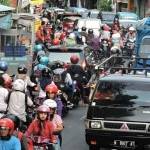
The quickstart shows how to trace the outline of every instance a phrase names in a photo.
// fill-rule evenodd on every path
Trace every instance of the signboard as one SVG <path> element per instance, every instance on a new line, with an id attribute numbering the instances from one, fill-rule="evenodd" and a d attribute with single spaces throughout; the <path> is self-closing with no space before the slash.
<path id="1" fill-rule="evenodd" d="M 30 0 L 21 0 L 21 8 L 24 8 L 30 4 Z"/>
<path id="2" fill-rule="evenodd" d="M 30 0 L 30 4 L 33 5 L 40 5 L 44 3 L 44 0 Z"/>
<path id="3" fill-rule="evenodd" d="M 36 19 L 34 23 L 34 26 L 35 32 L 38 30 L 41 25 L 41 20 L 40 19 Z"/>

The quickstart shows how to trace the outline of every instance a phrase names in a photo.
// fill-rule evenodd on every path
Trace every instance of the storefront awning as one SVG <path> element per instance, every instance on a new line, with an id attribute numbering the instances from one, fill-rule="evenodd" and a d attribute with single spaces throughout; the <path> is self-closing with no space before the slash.
<path id="1" fill-rule="evenodd" d="M 12 7 L 10 7 L 3 5 L 0 4 L 0 12 L 12 11 L 16 9 Z"/>

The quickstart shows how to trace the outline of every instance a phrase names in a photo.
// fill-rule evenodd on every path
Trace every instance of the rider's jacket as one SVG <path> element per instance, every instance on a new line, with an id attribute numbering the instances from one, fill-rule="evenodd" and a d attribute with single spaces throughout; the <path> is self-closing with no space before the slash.
<path id="1" fill-rule="evenodd" d="M 48 139 L 51 141 L 49 142 L 55 143 L 56 141 L 54 134 L 53 136 L 54 127 L 52 122 L 48 120 L 44 120 L 46 121 L 42 122 L 43 124 L 43 128 L 41 127 L 40 129 L 40 126 L 42 126 L 41 123 L 41 121 L 37 119 L 36 119 L 34 120 L 33 120 L 26 132 L 27 133 L 25 133 L 27 137 L 34 136 L 40 136 L 46 139 Z"/>

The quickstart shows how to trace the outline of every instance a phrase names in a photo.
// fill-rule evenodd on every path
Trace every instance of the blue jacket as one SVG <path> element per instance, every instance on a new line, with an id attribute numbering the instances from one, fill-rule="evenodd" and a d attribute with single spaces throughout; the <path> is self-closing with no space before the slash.
<path id="1" fill-rule="evenodd" d="M 8 140 L 1 140 L 0 138 L 0 150 L 21 150 L 21 147 L 20 140 L 14 136 L 10 136 L 12 137 Z"/>

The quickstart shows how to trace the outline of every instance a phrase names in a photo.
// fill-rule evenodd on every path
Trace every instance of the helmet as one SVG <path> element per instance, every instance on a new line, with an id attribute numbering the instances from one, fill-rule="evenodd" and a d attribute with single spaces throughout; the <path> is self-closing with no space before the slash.
<path id="1" fill-rule="evenodd" d="M 45 77 L 51 77 L 51 70 L 48 68 L 44 68 L 42 71 L 42 76 Z"/>
<path id="2" fill-rule="evenodd" d="M 49 99 L 48 99 L 44 101 L 43 104 L 44 105 L 45 105 L 51 108 L 57 108 L 57 104 L 55 100 Z"/>
<path id="3" fill-rule="evenodd" d="M 37 70 L 38 70 L 42 71 L 44 68 L 48 68 L 46 66 L 42 64 L 38 64 L 37 66 Z"/>
<path id="4" fill-rule="evenodd" d="M 37 112 L 49 113 L 50 111 L 49 107 L 46 105 L 42 105 L 37 108 Z"/>
<path id="5" fill-rule="evenodd" d="M 60 45 L 60 40 L 58 38 L 54 38 L 56 39 L 53 39 L 52 44 L 55 45 Z"/>
<path id="6" fill-rule="evenodd" d="M 75 39 L 75 34 L 74 33 L 70 33 L 69 36 L 70 39 Z"/>
<path id="7" fill-rule="evenodd" d="M 129 26 L 129 31 L 136 31 L 136 30 L 132 25 L 130 28 Z"/>
<path id="8" fill-rule="evenodd" d="M 49 93 L 57 94 L 58 90 L 58 88 L 54 83 L 50 83 L 52 84 L 47 85 L 45 89 L 46 92 Z"/>
<path id="9" fill-rule="evenodd" d="M 1 119 L 0 120 L 0 127 L 5 127 L 9 129 L 10 129 L 9 135 L 11 135 L 13 133 L 14 129 L 14 123 L 11 119 L 7 118 L 3 118 Z"/>
<path id="10" fill-rule="evenodd" d="M 49 62 L 49 58 L 47 56 L 44 56 L 40 57 L 40 64 L 45 65 L 47 66 Z"/>
<path id="11" fill-rule="evenodd" d="M 37 52 L 42 50 L 43 48 L 41 44 L 38 44 L 34 46 L 34 50 Z"/>
<path id="12" fill-rule="evenodd" d="M 18 79 L 13 82 L 13 87 L 12 87 L 14 90 L 23 91 L 25 90 L 25 83 L 22 79 Z"/>
<path id="13" fill-rule="evenodd" d="M 72 55 L 70 58 L 71 63 L 73 64 L 77 64 L 79 61 L 79 57 L 76 55 Z"/>
<path id="14" fill-rule="evenodd" d="M 5 74 L 2 75 L 2 76 L 4 80 L 4 87 L 6 88 L 10 88 L 11 90 L 12 86 L 12 79 L 9 75 L 5 73 Z"/>
<path id="15" fill-rule="evenodd" d="M 25 65 L 20 65 L 17 70 L 19 74 L 27 74 L 27 69 Z"/>
<path id="16" fill-rule="evenodd" d="M 81 30 L 85 32 L 86 31 L 86 27 L 83 26 Z"/>
<path id="17" fill-rule="evenodd" d="M 20 121 L 18 117 L 12 114 L 7 114 L 2 117 L 3 118 L 7 118 L 11 119 L 14 123 L 14 125 L 15 127 L 13 128 L 17 128 L 19 125 Z"/>
<path id="18" fill-rule="evenodd" d="M 93 34 L 93 29 L 88 29 L 88 34 Z"/>
<path id="19" fill-rule="evenodd" d="M 6 72 L 8 68 L 8 66 L 7 62 L 3 61 L 0 61 L 0 71 Z"/>

